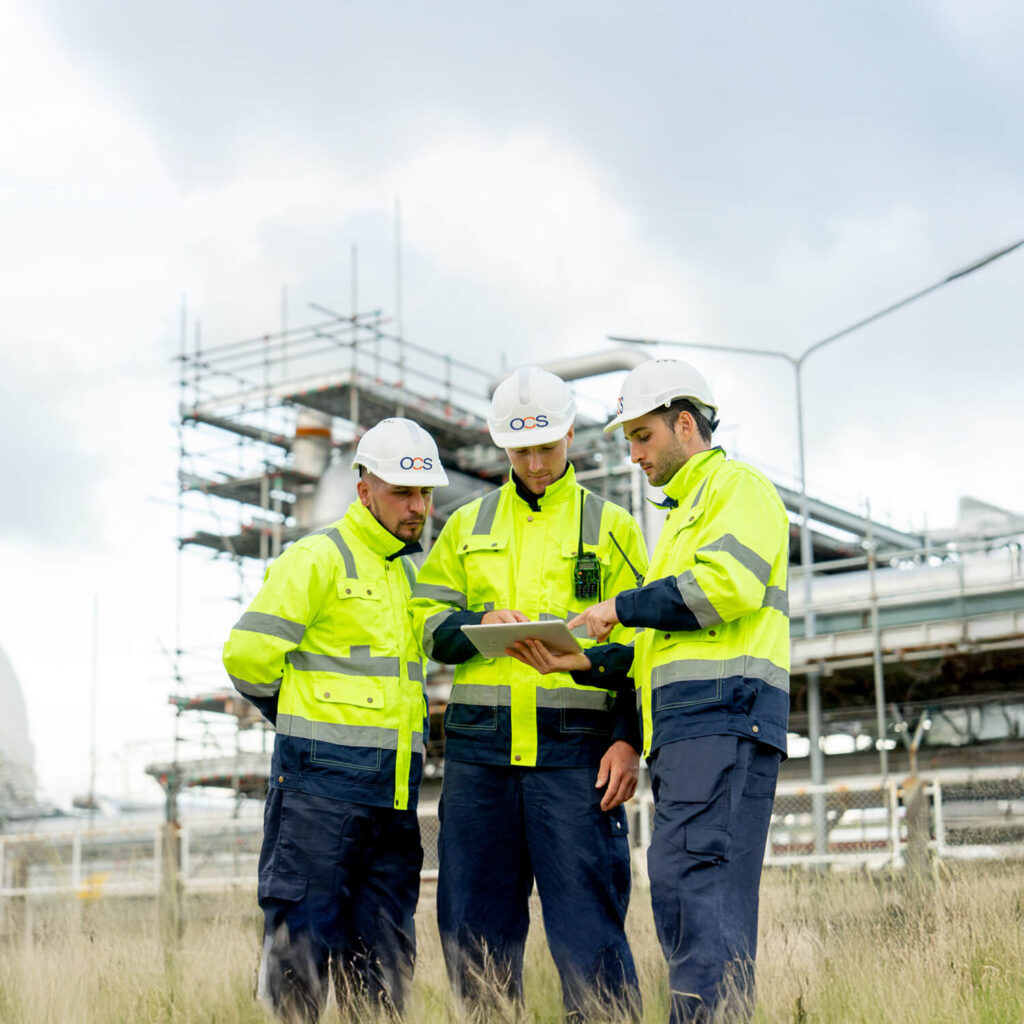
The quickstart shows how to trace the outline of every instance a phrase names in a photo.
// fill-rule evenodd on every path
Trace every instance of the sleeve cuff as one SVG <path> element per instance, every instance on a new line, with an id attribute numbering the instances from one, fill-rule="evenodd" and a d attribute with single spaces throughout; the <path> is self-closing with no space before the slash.
<path id="1" fill-rule="evenodd" d="M 596 645 L 586 649 L 585 653 L 591 662 L 591 669 L 574 671 L 569 674 L 578 685 L 596 686 L 613 691 L 633 691 L 633 680 L 627 675 L 632 664 L 633 654 L 632 648 L 618 643 Z"/>
<path id="2" fill-rule="evenodd" d="M 636 604 L 640 588 L 621 591 L 615 598 L 615 610 L 620 623 L 625 626 L 635 627 L 643 624 L 639 619 Z"/>

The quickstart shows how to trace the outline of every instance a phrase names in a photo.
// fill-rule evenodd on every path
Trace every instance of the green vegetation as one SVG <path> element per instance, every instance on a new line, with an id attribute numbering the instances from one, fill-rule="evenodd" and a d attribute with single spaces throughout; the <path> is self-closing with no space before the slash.
<path id="1" fill-rule="evenodd" d="M 941 865 L 925 880 L 859 873 L 769 872 L 763 888 L 757 1024 L 1015 1024 L 1024 1021 L 1024 863 Z M 0 915 L 0 1020 L 5 1024 L 265 1024 L 267 1019 L 253 999 L 260 924 L 251 893 L 195 899 L 186 904 L 186 925 L 180 945 L 165 948 L 152 902 L 111 899 L 26 907 L 10 902 Z M 418 920 L 420 953 L 409 1021 L 421 1022 L 457 1020 L 448 993 L 428 887 Z M 648 893 L 638 885 L 629 922 L 645 999 L 644 1022 L 663 1022 L 667 1017 L 667 984 L 651 921 Z M 561 1022 L 559 983 L 543 942 L 538 908 L 527 957 L 527 1022 Z M 333 1006 L 324 1021 L 340 1024 Z M 491 1019 L 515 1019 L 500 1012 Z"/>

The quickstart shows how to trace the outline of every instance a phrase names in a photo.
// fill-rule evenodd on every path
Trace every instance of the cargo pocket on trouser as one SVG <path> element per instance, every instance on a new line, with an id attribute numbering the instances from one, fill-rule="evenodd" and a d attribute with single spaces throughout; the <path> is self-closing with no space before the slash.
<path id="1" fill-rule="evenodd" d="M 723 951 L 723 892 L 728 883 L 727 864 L 733 847 L 729 826 L 736 742 L 727 736 L 672 743 L 658 753 L 657 775 L 660 781 L 652 841 L 647 857 L 656 930 L 670 969 L 672 991 L 705 992 Z"/>
<path id="2" fill-rule="evenodd" d="M 259 901 L 265 916 L 264 937 L 257 984 L 257 998 L 271 1012 L 283 1018 L 317 1019 L 326 1001 L 327 983 L 327 958 L 318 948 L 308 927 L 308 916 L 303 905 L 308 885 L 306 877 L 282 872 L 266 872 L 259 879 Z"/>
<path id="3" fill-rule="evenodd" d="M 687 826 L 685 830 L 685 847 L 687 855 L 697 866 L 711 864 L 716 864 L 728 859 L 730 844 L 730 835 L 726 829 L 709 827 Z"/>
<path id="4" fill-rule="evenodd" d="M 303 875 L 292 874 L 283 872 L 268 872 L 259 879 L 258 895 L 261 903 L 265 900 L 272 900 L 278 902 L 298 903 L 305 897 L 307 886 L 307 878 Z"/>
<path id="5" fill-rule="evenodd" d="M 609 855 L 609 872 L 611 892 L 615 905 L 621 912 L 621 918 L 624 922 L 628 907 L 632 881 L 628 820 L 624 806 L 620 805 L 605 814 L 605 823 L 608 830 L 607 846 Z"/>

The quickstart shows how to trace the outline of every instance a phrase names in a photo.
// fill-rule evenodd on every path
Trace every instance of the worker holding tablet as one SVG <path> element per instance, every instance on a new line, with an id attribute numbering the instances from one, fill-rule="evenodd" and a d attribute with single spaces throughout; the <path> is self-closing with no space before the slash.
<path id="1" fill-rule="evenodd" d="M 760 875 L 780 761 L 785 756 L 789 697 L 789 631 L 787 577 L 790 528 L 785 508 L 772 483 L 754 467 L 728 459 L 712 442 L 718 409 L 706 380 L 693 366 L 678 360 L 656 360 L 638 366 L 624 379 L 617 414 L 605 430 L 623 429 L 634 459 L 655 487 L 664 487 L 666 516 L 644 585 L 593 605 L 568 625 L 585 625 L 591 637 L 615 636 L 622 623 L 640 627 L 631 674 L 642 711 L 645 749 L 651 776 L 656 813 L 648 861 L 655 926 L 668 964 L 672 1024 L 749 1021 L 753 1008 Z M 557 656 L 531 639 L 515 642 L 515 653 L 540 672 L 579 674 L 591 662 L 600 668 L 600 648 Z"/>
<path id="2" fill-rule="evenodd" d="M 571 618 L 595 601 L 634 587 L 647 562 L 640 528 L 625 510 L 578 485 L 567 453 L 573 439 L 574 399 L 565 381 L 536 367 L 525 367 L 501 383 L 494 392 L 489 420 L 491 437 L 510 457 L 511 477 L 501 488 L 456 510 L 443 529 L 421 569 L 410 606 L 428 658 L 455 666 L 453 687 L 445 717 L 446 750 L 439 847 L 438 919 L 447 967 L 457 995 L 475 1009 L 495 993 L 521 1000 L 523 952 L 529 921 L 528 901 L 536 878 L 548 942 L 561 979 L 565 1008 L 574 1020 L 585 1020 L 594 1005 L 639 1017 L 639 987 L 624 927 L 630 888 L 630 859 L 624 803 L 635 791 L 640 743 L 633 693 L 620 696 L 598 685 L 579 685 L 569 673 L 542 674 L 510 657 L 483 657 L 460 627 Z M 617 672 L 632 659 L 629 649 L 612 645 L 590 675 Z M 633 639 L 634 630 L 621 626 L 611 637 L 625 646 Z"/>

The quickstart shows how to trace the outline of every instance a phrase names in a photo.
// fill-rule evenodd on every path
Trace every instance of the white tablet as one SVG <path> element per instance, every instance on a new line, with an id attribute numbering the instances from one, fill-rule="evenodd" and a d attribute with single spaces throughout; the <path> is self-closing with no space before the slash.
<path id="1" fill-rule="evenodd" d="M 582 650 L 576 639 L 568 629 L 565 620 L 543 620 L 539 621 L 492 624 L 462 625 L 461 629 L 481 654 L 488 658 L 505 657 L 505 649 L 519 639 L 532 638 L 542 641 L 553 653 L 575 653 Z"/>

